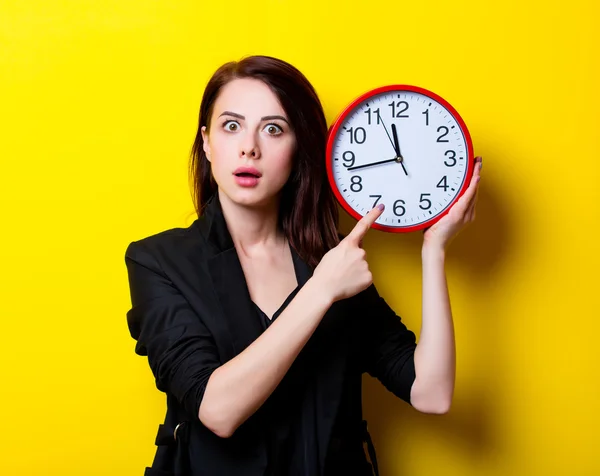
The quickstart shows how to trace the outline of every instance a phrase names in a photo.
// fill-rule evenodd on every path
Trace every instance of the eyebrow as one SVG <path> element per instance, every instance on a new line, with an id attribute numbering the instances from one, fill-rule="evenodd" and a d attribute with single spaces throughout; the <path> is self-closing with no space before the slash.
<path id="1" fill-rule="evenodd" d="M 277 119 L 281 120 L 285 122 L 289 125 L 289 124 L 288 120 L 284 117 L 280 115 L 271 115 L 267 116 L 262 116 L 261 121 L 273 120 Z M 224 111 L 219 117 L 226 115 L 229 115 L 238 118 L 242 120 L 245 120 L 245 116 L 244 116 L 240 114 L 229 111 Z"/>

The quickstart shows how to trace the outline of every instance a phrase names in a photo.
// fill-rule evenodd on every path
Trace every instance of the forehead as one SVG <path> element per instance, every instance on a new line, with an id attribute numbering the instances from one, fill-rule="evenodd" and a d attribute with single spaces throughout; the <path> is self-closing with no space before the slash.
<path id="1" fill-rule="evenodd" d="M 214 113 L 218 115 L 225 111 L 235 112 L 243 115 L 247 117 L 260 116 L 275 114 L 286 115 L 277 97 L 267 84 L 257 79 L 243 78 L 233 80 L 223 86 L 215 102 L 214 109 Z"/>

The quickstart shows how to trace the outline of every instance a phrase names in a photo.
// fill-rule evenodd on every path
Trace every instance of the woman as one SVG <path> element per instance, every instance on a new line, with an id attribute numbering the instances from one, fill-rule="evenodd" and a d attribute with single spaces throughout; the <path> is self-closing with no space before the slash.
<path id="1" fill-rule="evenodd" d="M 452 208 L 450 213 L 425 232 L 423 248 L 423 324 L 420 342 L 376 292 L 361 243 L 363 236 L 384 209 L 378 207 L 367 214 L 345 238 L 338 235 L 336 204 L 325 171 L 326 120 L 317 95 L 305 77 L 291 65 L 271 57 L 257 56 L 223 65 L 209 81 L 201 103 L 198 132 L 193 148 L 191 165 L 198 218 L 190 227 L 171 229 L 131 243 L 126 252 L 132 302 L 127 321 L 139 355 L 147 355 L 158 389 L 167 394 L 167 414 L 155 440 L 158 448 L 152 467 L 146 469 L 146 475 L 373 475 L 363 449 L 363 441 L 370 441 L 361 413 L 361 374 L 367 372 L 381 381 L 393 393 L 423 413 L 443 413 L 449 410 L 454 384 L 454 344 L 452 322 L 444 272 L 444 249 L 460 229 L 474 218 L 479 167 L 467 192 Z"/>

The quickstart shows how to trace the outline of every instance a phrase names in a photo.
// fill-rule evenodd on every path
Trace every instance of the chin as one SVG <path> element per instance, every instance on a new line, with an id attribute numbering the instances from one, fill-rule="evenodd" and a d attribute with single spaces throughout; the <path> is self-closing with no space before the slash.
<path id="1" fill-rule="evenodd" d="M 240 187 L 234 186 L 234 190 L 225 190 L 221 189 L 221 193 L 227 197 L 225 199 L 236 205 L 245 207 L 256 208 L 260 208 L 270 204 L 278 199 L 278 194 L 266 194 L 257 187 L 249 189 L 245 189 Z"/>

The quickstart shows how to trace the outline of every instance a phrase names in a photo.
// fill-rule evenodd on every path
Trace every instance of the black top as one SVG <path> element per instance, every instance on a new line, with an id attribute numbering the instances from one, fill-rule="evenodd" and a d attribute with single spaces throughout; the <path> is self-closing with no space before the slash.
<path id="1" fill-rule="evenodd" d="M 362 447 L 362 409 L 361 392 L 362 376 L 366 373 L 378 379 L 390 391 L 410 404 L 410 390 L 415 379 L 414 356 L 416 337 L 378 293 L 374 285 L 350 298 L 337 301 L 328 309 L 319 325 L 269 399 L 228 438 L 219 437 L 199 420 L 198 412 L 210 374 L 241 353 L 272 324 L 261 317 L 251 300 L 242 267 L 220 207 L 219 200 L 210 199 L 203 215 L 187 228 L 176 228 L 130 243 L 125 255 L 129 278 L 132 304 L 127 314 L 128 326 L 138 355 L 146 356 L 159 390 L 166 393 L 167 411 L 156 437 L 157 452 L 146 476 L 264 476 L 267 466 L 272 473 L 286 460 L 295 467 L 309 465 L 318 459 L 318 469 L 300 472 L 313 476 L 357 475 L 359 466 L 365 467 L 361 474 L 371 474 Z M 290 247 L 300 289 L 310 279 L 314 270 Z M 274 448 L 282 452 L 273 455 Z"/>
<path id="2" fill-rule="evenodd" d="M 315 422 L 317 418 L 314 405 L 315 389 L 310 381 L 300 381 L 301 376 L 306 374 L 307 369 L 301 368 L 302 364 L 299 360 L 299 365 L 290 369 L 265 404 L 269 407 L 270 423 L 267 429 L 268 453 L 268 465 L 265 476 L 281 476 L 285 475 L 310 476 L 318 465 L 314 452 L 309 446 L 314 445 L 316 431 Z M 297 286 L 288 296 L 271 319 L 253 302 L 255 308 L 265 330 L 273 323 L 300 290 Z"/>
<path id="3" fill-rule="evenodd" d="M 316 445 L 318 430 L 317 426 L 318 414 L 316 410 L 316 403 L 319 397 L 315 380 L 309 377 L 314 371 L 300 354 L 264 405 L 264 410 L 268 416 L 266 428 L 268 463 L 264 476 L 313 476 L 319 473 L 318 451 Z M 372 468 L 361 459 L 354 459 L 363 449 L 348 447 L 342 461 L 331 461 L 325 474 L 372 475 Z M 263 327 L 263 333 L 285 309 L 300 289 L 298 285 L 287 297 L 270 319 L 253 300 L 252 304 Z M 367 441 L 372 461 L 375 459 L 370 436 Z M 343 390 L 342 402 L 348 400 L 347 389 Z"/>

